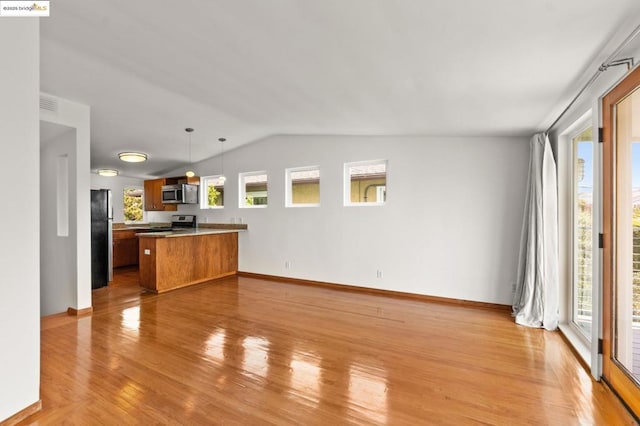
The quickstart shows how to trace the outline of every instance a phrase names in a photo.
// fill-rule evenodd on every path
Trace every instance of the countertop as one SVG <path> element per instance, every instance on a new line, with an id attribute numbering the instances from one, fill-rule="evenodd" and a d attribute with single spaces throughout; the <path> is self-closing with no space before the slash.
<path id="1" fill-rule="evenodd" d="M 113 231 L 116 232 L 122 231 L 141 230 L 152 230 L 156 227 L 146 226 L 127 226 L 129 227 L 117 228 L 113 228 Z"/>
<path id="2" fill-rule="evenodd" d="M 213 234 L 234 233 L 243 232 L 247 229 L 225 229 L 203 228 L 197 228 L 195 229 L 188 229 L 176 231 L 151 232 L 137 233 L 136 236 L 143 238 L 162 238 L 183 237 L 187 236 L 208 235 Z"/>

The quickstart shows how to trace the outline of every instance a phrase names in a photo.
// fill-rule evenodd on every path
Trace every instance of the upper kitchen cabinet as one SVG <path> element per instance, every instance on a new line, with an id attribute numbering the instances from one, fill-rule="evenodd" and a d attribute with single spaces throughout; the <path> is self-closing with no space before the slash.
<path id="1" fill-rule="evenodd" d="M 192 177 L 181 176 L 177 177 L 171 177 L 148 180 L 144 181 L 144 211 L 177 211 L 177 204 L 162 204 L 162 186 L 165 185 L 186 184 L 199 185 L 200 181 L 200 178 L 196 176 Z"/>
<path id="2" fill-rule="evenodd" d="M 168 183 L 166 178 L 160 178 L 158 179 L 148 180 L 144 181 L 144 211 L 177 211 L 177 204 L 162 204 L 162 186 Z"/>
<path id="3" fill-rule="evenodd" d="M 186 184 L 199 185 L 200 183 L 200 177 L 198 176 L 189 177 L 185 176 L 181 176 L 177 177 L 169 177 L 165 179 L 168 185 L 169 184 Z"/>

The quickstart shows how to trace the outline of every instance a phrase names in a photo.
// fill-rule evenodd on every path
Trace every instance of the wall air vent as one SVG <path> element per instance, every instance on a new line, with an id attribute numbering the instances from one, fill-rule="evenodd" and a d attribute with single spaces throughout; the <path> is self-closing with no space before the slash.
<path id="1" fill-rule="evenodd" d="M 55 98 L 41 95 L 40 98 L 40 109 L 45 110 L 47 110 L 53 112 L 58 112 L 58 100 Z"/>

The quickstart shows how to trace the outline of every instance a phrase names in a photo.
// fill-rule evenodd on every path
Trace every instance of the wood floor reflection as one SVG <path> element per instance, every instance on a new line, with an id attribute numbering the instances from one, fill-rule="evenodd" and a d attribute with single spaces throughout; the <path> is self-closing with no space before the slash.
<path id="1" fill-rule="evenodd" d="M 43 320 L 41 395 L 44 409 L 24 424 L 351 424 L 447 425 L 474 424 L 634 424 L 632 419 L 608 389 L 590 379 L 558 334 L 516 326 L 507 312 L 453 306 L 238 277 L 232 277 L 160 295 L 146 294 L 133 283 L 122 283 L 94 291 L 94 315 L 82 318 L 56 318 Z"/>

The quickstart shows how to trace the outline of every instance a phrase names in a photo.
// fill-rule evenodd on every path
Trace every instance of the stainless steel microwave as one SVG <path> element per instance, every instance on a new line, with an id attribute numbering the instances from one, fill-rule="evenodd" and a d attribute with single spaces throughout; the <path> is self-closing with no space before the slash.
<path id="1" fill-rule="evenodd" d="M 198 204 L 198 185 L 186 184 L 177 184 L 175 185 L 164 185 L 161 190 L 162 194 L 162 203 L 167 204 Z"/>

